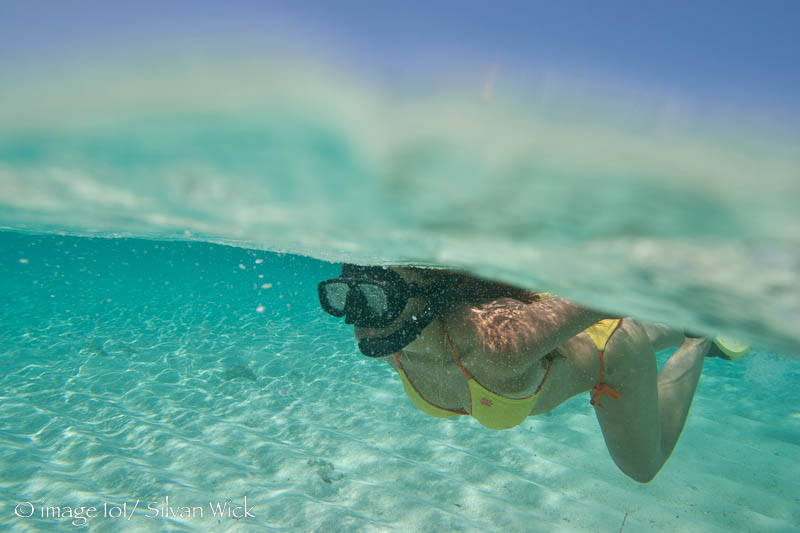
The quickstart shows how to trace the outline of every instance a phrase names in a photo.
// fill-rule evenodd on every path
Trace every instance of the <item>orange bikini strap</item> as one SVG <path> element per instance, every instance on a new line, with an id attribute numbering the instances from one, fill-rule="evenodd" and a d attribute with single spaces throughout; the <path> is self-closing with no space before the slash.
<path id="1" fill-rule="evenodd" d="M 606 384 L 602 383 L 604 372 L 604 362 L 603 351 L 597 350 L 600 358 L 600 372 L 598 380 L 594 387 L 591 389 L 592 393 L 590 401 L 590 404 L 600 409 L 604 407 L 597 401 L 604 393 L 615 399 L 620 398 L 620 393 Z"/>
<path id="2" fill-rule="evenodd" d="M 453 355 L 459 367 L 469 381 L 472 377 L 469 373 L 463 366 L 458 356 L 451 339 L 446 329 L 445 323 L 442 317 L 442 330 Z"/>
<path id="3" fill-rule="evenodd" d="M 542 380 L 536 390 L 534 396 L 538 396 L 538 395 L 541 391 L 548 377 L 551 370 L 553 359 L 548 359 L 548 364 L 546 372 Z"/>

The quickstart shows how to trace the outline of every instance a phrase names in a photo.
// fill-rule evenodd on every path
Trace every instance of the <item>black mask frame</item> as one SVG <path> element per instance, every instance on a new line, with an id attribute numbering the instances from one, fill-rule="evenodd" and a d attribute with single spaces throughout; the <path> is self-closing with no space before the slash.
<path id="1" fill-rule="evenodd" d="M 323 281 L 318 284 L 318 294 L 321 307 L 327 313 L 338 318 L 345 317 L 345 323 L 364 327 L 381 328 L 388 326 L 401 314 L 407 304 L 409 298 L 430 295 L 430 290 L 415 283 L 406 283 L 399 274 L 386 268 L 378 267 L 365 267 L 345 264 L 339 277 Z M 341 290 L 342 286 L 347 286 L 346 292 L 339 295 L 339 302 L 334 303 L 331 293 L 337 288 Z"/>
<path id="2" fill-rule="evenodd" d="M 343 264 L 341 276 L 321 282 L 318 286 L 321 307 L 329 314 L 339 317 L 344 316 L 346 323 L 371 327 L 385 327 L 392 323 L 402 312 L 411 296 L 426 297 L 429 303 L 420 315 L 405 323 L 395 332 L 384 337 L 363 338 L 359 342 L 359 348 L 362 353 L 370 357 L 382 357 L 398 351 L 415 340 L 421 333 L 444 309 L 452 300 L 453 293 L 462 280 L 461 276 L 451 276 L 424 287 L 414 283 L 406 283 L 399 274 L 387 268 L 379 267 L 366 267 Z M 384 289 L 387 297 L 387 312 L 380 317 L 370 316 L 364 292 L 357 287 L 360 282 Z M 348 291 L 343 309 L 332 305 L 327 294 L 328 286 L 333 283 L 343 283 L 347 285 Z"/>

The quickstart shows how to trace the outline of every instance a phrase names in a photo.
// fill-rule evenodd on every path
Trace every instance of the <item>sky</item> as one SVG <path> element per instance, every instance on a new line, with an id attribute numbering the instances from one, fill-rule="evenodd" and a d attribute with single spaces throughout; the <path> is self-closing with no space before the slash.
<path id="1" fill-rule="evenodd" d="M 462 1 L 390 2 L 358 0 L 320 1 L 162 1 L 140 0 L 136 2 L 0 0 L 0 69 L 14 65 L 33 70 L 108 51 L 129 52 L 161 45 L 194 43 L 207 49 L 240 43 L 249 47 L 274 48 L 278 43 L 361 69 L 367 74 L 389 80 L 403 80 L 475 66 L 497 65 L 506 75 L 513 73 L 522 79 L 544 73 L 566 79 L 631 88 L 635 90 L 761 116 L 777 123 L 795 123 L 800 116 L 800 2 L 788 0 L 742 1 L 737 0 L 603 1 L 576 0 L 552 1 Z"/>

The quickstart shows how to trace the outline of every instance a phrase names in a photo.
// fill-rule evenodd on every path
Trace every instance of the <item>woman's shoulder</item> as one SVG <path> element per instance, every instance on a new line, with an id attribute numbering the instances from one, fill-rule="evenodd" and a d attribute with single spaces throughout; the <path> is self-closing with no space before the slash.
<path id="1" fill-rule="evenodd" d="M 476 327 L 487 328 L 491 328 L 501 323 L 506 323 L 522 319 L 530 310 L 531 306 L 536 304 L 526 303 L 516 299 L 508 297 L 502 297 L 491 300 L 471 303 L 467 303 L 457 307 L 454 311 L 459 314 L 461 319 L 472 324 Z"/>
<path id="2" fill-rule="evenodd" d="M 520 335 L 529 336 L 542 321 L 558 319 L 559 315 L 564 315 L 575 306 L 572 302 L 555 296 L 548 297 L 531 301 L 524 301 L 511 297 L 501 297 L 485 301 L 459 304 L 448 311 L 448 318 L 455 322 L 465 325 L 469 330 L 478 332 L 483 336 L 495 337 L 514 336 Z"/>
<path id="3" fill-rule="evenodd" d="M 525 348 L 533 339 L 536 333 L 534 325 L 530 320 L 532 305 L 513 298 L 504 297 L 488 301 L 462 304 L 450 309 L 444 318 L 448 332 L 457 349 L 467 352 L 479 352 L 495 361 L 502 360 L 508 365 L 517 367 L 524 362 L 520 359 L 527 359 Z"/>

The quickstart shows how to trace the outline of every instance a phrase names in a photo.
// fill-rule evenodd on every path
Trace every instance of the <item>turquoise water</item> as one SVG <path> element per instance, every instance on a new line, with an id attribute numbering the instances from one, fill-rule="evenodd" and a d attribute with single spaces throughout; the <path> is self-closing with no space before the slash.
<path id="1" fill-rule="evenodd" d="M 360 74 L 307 61 L 287 62 L 249 54 L 182 61 L 141 57 L 18 73 L 0 87 L 0 227 L 81 235 L 199 240 L 309 256 L 324 260 L 387 264 L 412 263 L 456 267 L 528 287 L 542 287 L 594 306 L 714 334 L 729 333 L 785 353 L 800 354 L 800 220 L 795 199 L 799 197 L 797 136 L 738 117 L 710 117 L 651 99 L 617 98 L 567 86 L 513 86 L 498 79 L 492 98 L 485 97 L 483 76 L 429 80 L 424 87 L 385 85 Z"/>
<path id="2" fill-rule="evenodd" d="M 434 420 L 414 410 L 389 367 L 358 355 L 350 329 L 318 310 L 315 283 L 338 272 L 338 266 L 299 256 L 195 242 L 25 234 L 6 231 L 0 234 L 0 529 L 14 531 L 68 530 L 84 520 L 50 514 L 93 505 L 98 511 L 84 526 L 92 531 L 509 531 L 549 530 L 554 531 L 791 531 L 800 523 L 800 486 L 797 463 L 800 440 L 800 365 L 797 360 L 759 349 L 739 363 L 708 359 L 684 435 L 669 463 L 652 484 L 640 485 L 620 474 L 608 455 L 587 397 L 575 397 L 548 416 L 532 418 L 511 432 L 491 432 L 471 420 Z M 208 504 L 225 506 L 242 515 L 245 496 L 250 516 L 215 518 Z M 177 516 L 163 516 L 167 502 Z"/>

